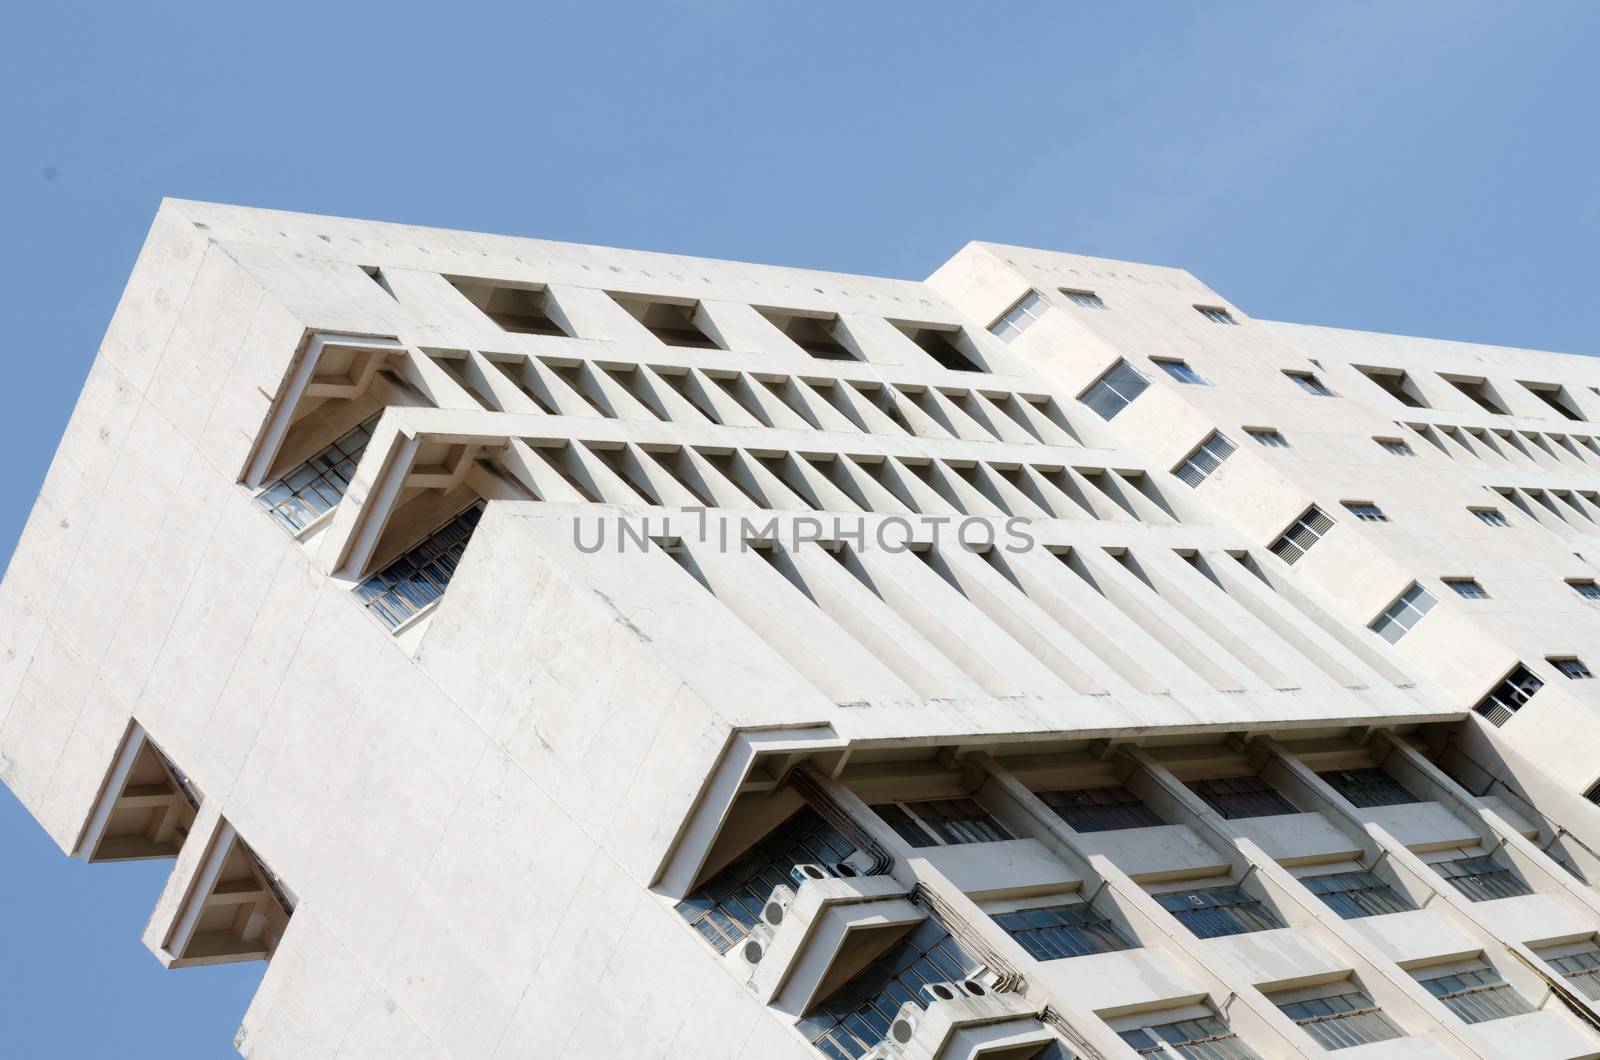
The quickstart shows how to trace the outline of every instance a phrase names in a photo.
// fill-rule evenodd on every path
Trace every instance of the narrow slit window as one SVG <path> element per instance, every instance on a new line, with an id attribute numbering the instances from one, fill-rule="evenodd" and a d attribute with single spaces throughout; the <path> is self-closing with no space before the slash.
<path id="1" fill-rule="evenodd" d="M 1290 444 L 1282 433 L 1275 429 L 1260 428 L 1262 429 L 1247 429 L 1247 434 L 1258 443 L 1264 446 L 1272 448 L 1290 448 Z"/>
<path id="2" fill-rule="evenodd" d="M 1186 785 L 1224 819 L 1241 819 L 1294 814 L 1301 812 L 1260 775 L 1243 775 L 1190 782 Z"/>
<path id="3" fill-rule="evenodd" d="M 907 842 L 916 847 L 994 842 L 1013 838 L 979 803 L 969 798 L 954 798 L 878 804 L 871 808 Z"/>
<path id="4" fill-rule="evenodd" d="M 1157 902 L 1190 930 L 1197 938 L 1208 939 L 1277 929 L 1284 926 L 1283 922 L 1257 898 L 1239 886 L 1170 892 L 1154 896 Z"/>
<path id="5" fill-rule="evenodd" d="M 1447 578 L 1442 581 L 1460 597 L 1466 599 L 1489 599 L 1490 595 L 1479 582 L 1471 578 Z"/>
<path id="6" fill-rule="evenodd" d="M 992 919 L 1035 959 L 1045 961 L 1130 949 L 1131 945 L 1110 920 L 1097 912 L 1091 905 L 1083 904 L 1023 910 L 994 914 Z"/>
<path id="7" fill-rule="evenodd" d="M 1555 669 L 1565 677 L 1576 680 L 1593 678 L 1593 674 L 1582 660 L 1576 657 L 1552 657 L 1547 660 Z"/>
<path id="8" fill-rule="evenodd" d="M 1343 919 L 1354 919 L 1414 910 L 1415 906 L 1381 877 L 1370 871 L 1358 871 L 1303 878 L 1300 882 Z"/>
<path id="9" fill-rule="evenodd" d="M 1152 359 L 1155 363 L 1172 378 L 1181 383 L 1192 385 L 1209 385 L 1207 381 L 1184 360 L 1166 359 Z"/>
<path id="10" fill-rule="evenodd" d="M 1472 512 L 1481 522 L 1490 527 L 1503 528 L 1510 526 L 1509 519 L 1497 508 L 1473 508 Z"/>
<path id="11" fill-rule="evenodd" d="M 1408 442 L 1402 439 L 1381 437 L 1373 439 L 1379 446 L 1392 455 L 1401 456 L 1416 456 L 1415 451 Z"/>
<path id="12" fill-rule="evenodd" d="M 1367 502 L 1345 501 L 1342 505 L 1361 521 L 1370 522 L 1385 522 L 1389 521 L 1387 516 L 1377 504 Z"/>
<path id="13" fill-rule="evenodd" d="M 1125 786 L 1038 792 L 1038 797 L 1075 831 L 1085 833 L 1157 826 L 1166 823 L 1134 793 Z"/>
<path id="14" fill-rule="evenodd" d="M 1219 324 L 1235 325 L 1238 323 L 1229 310 L 1223 307 L 1197 305 L 1193 307 L 1204 317 L 1211 322 Z"/>
<path id="15" fill-rule="evenodd" d="M 1306 392 L 1314 396 L 1325 397 L 1335 396 L 1333 391 L 1325 385 L 1317 375 L 1312 372 L 1285 370 L 1284 374 Z"/>

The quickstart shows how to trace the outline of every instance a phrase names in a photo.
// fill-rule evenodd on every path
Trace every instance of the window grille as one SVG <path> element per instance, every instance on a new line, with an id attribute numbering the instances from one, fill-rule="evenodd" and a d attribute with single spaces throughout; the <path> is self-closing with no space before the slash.
<path id="1" fill-rule="evenodd" d="M 1416 803 L 1422 801 L 1382 768 L 1373 768 L 1332 771 L 1318 774 L 1351 803 L 1359 807 L 1370 807 Z"/>
<path id="2" fill-rule="evenodd" d="M 1268 548 L 1286 563 L 1293 564 L 1334 527 L 1334 522 L 1316 507 L 1312 505 Z"/>
<path id="3" fill-rule="evenodd" d="M 1118 786 L 1104 788 L 1038 792 L 1038 797 L 1049 806 L 1075 831 L 1084 833 L 1156 826 L 1166 824 L 1134 793 L 1125 787 Z"/>
<path id="4" fill-rule="evenodd" d="M 342 500 L 361 457 L 369 442 L 378 417 L 374 416 L 316 454 L 300 466 L 290 471 L 258 495 L 258 501 L 292 532 L 299 533 Z"/>
<path id="5" fill-rule="evenodd" d="M 1190 1060 L 1259 1060 L 1258 1055 L 1246 1046 L 1219 1016 L 1208 1016 L 1197 1019 L 1185 1020 L 1120 1032 L 1120 1037 L 1141 1056 L 1149 1054 L 1163 1059 L 1175 1055 Z"/>
<path id="6" fill-rule="evenodd" d="M 1345 920 L 1412 910 L 1416 907 L 1385 880 L 1370 871 L 1357 871 L 1304 878 L 1300 881 L 1330 908 Z"/>
<path id="7" fill-rule="evenodd" d="M 1600 600 L 1600 585 L 1591 579 L 1569 581 L 1568 583 L 1578 595 L 1584 598 L 1594 600 Z"/>
<path id="8" fill-rule="evenodd" d="M 1172 892 L 1154 896 L 1159 904 L 1170 912 L 1199 938 L 1214 938 L 1280 928 L 1285 925 L 1261 901 L 1238 886 L 1212 889 Z"/>
<path id="9" fill-rule="evenodd" d="M 1293 814 L 1301 812 L 1279 792 L 1258 775 L 1248 775 L 1191 782 L 1187 785 L 1222 817 L 1229 819 L 1238 819 Z"/>
<path id="10" fill-rule="evenodd" d="M 1469 1025 L 1534 1012 L 1533 1006 L 1491 968 L 1478 968 L 1419 980 L 1425 988 Z"/>
<path id="11" fill-rule="evenodd" d="M 367 609 L 393 630 L 442 597 L 462 557 L 482 514 L 481 502 L 465 510 L 380 571 L 361 582 L 354 590 L 355 595 Z"/>
<path id="12" fill-rule="evenodd" d="M 1023 332 L 1050 307 L 1036 291 L 1030 291 L 1001 316 L 990 328 L 991 333 L 1008 343 Z"/>
<path id="13" fill-rule="evenodd" d="M 1107 918 L 1097 913 L 1091 905 L 1069 905 L 1025 910 L 994 915 L 995 921 L 1037 960 L 1052 960 L 1128 949 L 1131 945 Z"/>
<path id="14" fill-rule="evenodd" d="M 1238 324 L 1226 308 L 1201 306 L 1197 305 L 1194 308 L 1209 321 L 1220 324 Z"/>
<path id="15" fill-rule="evenodd" d="M 1371 624 L 1370 628 L 1391 644 L 1395 643 L 1431 610 L 1436 602 L 1435 598 L 1418 584 L 1412 583 L 1408 590 Z"/>
<path id="16" fill-rule="evenodd" d="M 1493 527 L 1509 527 L 1509 520 L 1497 509 L 1490 508 L 1486 509 L 1472 509 L 1473 513 L 1486 525 Z"/>
<path id="17" fill-rule="evenodd" d="M 1542 688 L 1543 682 L 1521 663 L 1514 670 L 1478 702 L 1473 709 L 1494 725 L 1502 725 Z"/>
<path id="18" fill-rule="evenodd" d="M 1149 385 L 1148 380 L 1125 360 L 1119 360 L 1089 388 L 1079 399 L 1104 420 L 1111 420 L 1144 391 Z"/>
<path id="19" fill-rule="evenodd" d="M 890 803 L 875 805 L 871 808 L 911 845 L 920 847 L 1001 841 L 1013 838 L 980 804 L 969 798 L 959 798 Z"/>
<path id="20" fill-rule="evenodd" d="M 1193 488 L 1198 486 L 1235 451 L 1236 447 L 1232 442 L 1218 432 L 1212 432 L 1173 472 L 1178 479 Z"/>
<path id="21" fill-rule="evenodd" d="M 1374 440 L 1386 451 L 1393 455 L 1402 456 L 1416 456 L 1415 452 L 1407 441 L 1399 439 L 1378 438 Z"/>
<path id="22" fill-rule="evenodd" d="M 1362 521 L 1377 522 L 1385 522 L 1389 521 L 1387 516 L 1377 504 L 1366 502 L 1344 502 L 1344 507 Z"/>
<path id="23" fill-rule="evenodd" d="M 1363 993 L 1354 992 L 1346 994 L 1278 1005 L 1280 1009 L 1327 1049 L 1334 1050 L 1402 1037 L 1404 1033 Z"/>
<path id="24" fill-rule="evenodd" d="M 791 884 L 791 870 L 799 863 L 827 864 L 842 861 L 854 852 L 854 847 L 812 810 L 805 807 L 678 903 L 675 909 L 721 953 L 727 953 L 753 929 L 759 920 L 761 908 L 776 886 Z"/>
<path id="25" fill-rule="evenodd" d="M 1600 1000 L 1600 947 L 1592 947 L 1559 956 L 1546 957 L 1547 962 L 1564 976 L 1575 990 L 1592 999 Z"/>
<path id="26" fill-rule="evenodd" d="M 1502 865 L 1490 856 L 1475 856 L 1436 863 L 1431 866 L 1464 896 L 1475 902 L 1527 895 L 1532 891 L 1515 871 Z"/>

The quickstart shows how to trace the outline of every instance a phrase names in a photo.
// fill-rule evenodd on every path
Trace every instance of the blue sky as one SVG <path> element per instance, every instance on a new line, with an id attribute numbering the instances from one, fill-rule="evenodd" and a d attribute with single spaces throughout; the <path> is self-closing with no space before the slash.
<path id="1" fill-rule="evenodd" d="M 0 557 L 9 556 L 160 196 L 167 195 L 894 276 L 922 277 L 971 238 L 1184 266 L 1255 316 L 1594 353 L 1600 317 L 1596 280 L 1600 5 L 1579 2 L 1089 3 L 525 4 L 281 3 L 274 5 L 37 3 L 12 9 L 0 48 L 0 312 L 7 338 L 0 350 Z M 88 867 L 62 859 L 8 793 L 0 792 L 0 910 L 0 1022 L 16 1055 L 225 1056 L 260 967 L 162 972 L 138 941 L 165 866 Z"/>

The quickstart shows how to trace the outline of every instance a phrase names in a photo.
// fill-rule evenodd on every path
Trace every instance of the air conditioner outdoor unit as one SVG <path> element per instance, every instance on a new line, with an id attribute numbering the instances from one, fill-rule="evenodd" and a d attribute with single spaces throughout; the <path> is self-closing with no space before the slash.
<path id="1" fill-rule="evenodd" d="M 760 963 L 768 953 L 775 930 L 771 924 L 761 922 L 738 944 L 733 952 L 737 954 L 740 961 L 752 967 Z"/>
<path id="2" fill-rule="evenodd" d="M 929 1003 L 945 1000 L 953 1000 L 965 996 L 978 997 L 986 996 L 991 992 L 989 986 L 976 978 L 970 978 L 958 981 L 929 982 L 920 988 L 919 993 L 923 999 Z"/>
<path id="3" fill-rule="evenodd" d="M 888 1034 L 882 1046 L 892 1050 L 891 1056 L 899 1056 L 905 1045 L 911 1041 L 924 1012 L 923 1008 L 915 1002 L 904 1002 L 900 1008 L 890 1026 Z"/>
<path id="4" fill-rule="evenodd" d="M 872 864 L 872 859 L 858 850 L 842 861 L 825 863 L 801 863 L 794 866 L 789 874 L 798 887 L 808 879 L 847 878 L 863 877 Z"/>
<path id="5" fill-rule="evenodd" d="M 762 908 L 760 916 L 763 923 L 773 928 L 778 927 L 782 922 L 787 909 L 796 897 L 795 891 L 789 887 L 781 884 L 775 886 Z"/>

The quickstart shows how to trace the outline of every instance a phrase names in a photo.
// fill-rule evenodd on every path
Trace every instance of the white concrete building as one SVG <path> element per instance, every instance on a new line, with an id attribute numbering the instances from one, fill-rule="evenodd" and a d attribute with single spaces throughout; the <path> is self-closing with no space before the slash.
<path id="1" fill-rule="evenodd" d="M 158 215 L 0 590 L 0 775 L 66 853 L 90 861 L 166 857 L 174 866 L 144 939 L 165 965 L 270 961 L 235 1045 L 248 1057 L 1108 1058 L 1317 1056 L 1570 1058 L 1600 1056 L 1600 706 L 1589 671 L 1600 652 L 1600 362 L 1578 357 L 1257 322 L 1182 271 L 977 243 L 919 284 L 169 200 Z"/>

